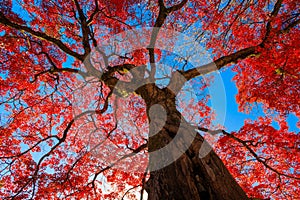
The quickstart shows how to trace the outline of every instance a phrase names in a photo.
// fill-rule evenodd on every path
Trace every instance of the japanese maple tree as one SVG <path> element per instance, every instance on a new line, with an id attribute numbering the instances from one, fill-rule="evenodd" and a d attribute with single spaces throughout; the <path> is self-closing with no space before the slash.
<path id="1" fill-rule="evenodd" d="M 195 0 L 121 0 L 79 0 L 65 1 L 61 0 L 39 1 L 28 0 L 20 1 L 0 1 L 0 72 L 1 115 L 0 134 L 0 198 L 5 199 L 144 199 L 239 199 L 300 199 L 300 134 L 290 127 L 287 118 L 290 114 L 300 117 L 300 3 L 296 0 L 205 0 L 201 1 Z M 254 120 L 246 120 L 240 130 L 231 133 L 221 124 L 215 124 L 213 120 L 218 117 L 211 102 L 210 86 L 216 84 L 215 73 L 231 69 L 235 73 L 234 80 L 238 89 L 236 100 L 240 111 L 248 113 L 258 106 L 263 110 L 261 116 Z M 203 135 L 218 136 L 212 151 Z M 202 57 L 203 49 L 211 56 L 211 60 Z"/>

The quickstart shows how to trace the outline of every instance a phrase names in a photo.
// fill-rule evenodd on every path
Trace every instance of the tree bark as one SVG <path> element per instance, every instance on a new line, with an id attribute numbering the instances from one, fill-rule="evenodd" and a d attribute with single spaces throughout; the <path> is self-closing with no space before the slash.
<path id="1" fill-rule="evenodd" d="M 245 193 L 237 183 L 228 171 L 218 156 L 212 150 L 205 158 L 199 158 L 199 150 L 202 143 L 202 139 L 200 135 L 197 135 L 193 143 L 187 151 L 178 159 L 169 165 L 161 169 L 150 172 L 150 177 L 146 185 L 146 190 L 148 193 L 148 200 L 160 200 L 162 199 L 175 200 L 236 200 L 248 199 Z M 150 163 L 154 163 L 159 162 L 157 158 L 150 157 Z M 150 139 L 150 146 L 152 141 Z"/>
<path id="2" fill-rule="evenodd" d="M 149 143 L 148 144 L 150 177 L 145 185 L 149 200 L 236 200 L 248 199 L 245 193 L 237 183 L 214 151 L 210 151 L 204 158 L 199 158 L 199 151 L 203 142 L 202 136 L 197 133 L 194 127 L 184 120 L 181 114 L 176 108 L 175 100 L 176 95 L 166 88 L 162 89 L 157 88 L 154 84 L 148 84 L 141 88 L 137 91 L 146 101 L 148 115 L 150 123 Z M 150 113 L 150 108 L 156 104 L 164 108 L 166 116 L 163 126 L 160 122 L 164 120 L 163 113 Z M 167 151 L 162 149 L 165 147 L 169 147 Z M 160 150 L 164 153 L 156 153 Z M 162 127 L 158 131 L 157 127 Z M 168 165 L 164 166 L 167 162 Z"/>

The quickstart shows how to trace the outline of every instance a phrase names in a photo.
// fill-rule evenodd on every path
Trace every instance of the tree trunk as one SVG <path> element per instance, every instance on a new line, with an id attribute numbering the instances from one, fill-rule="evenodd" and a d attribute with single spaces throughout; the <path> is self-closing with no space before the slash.
<path id="1" fill-rule="evenodd" d="M 245 193 L 237 183 L 214 151 L 210 151 L 204 158 L 199 158 L 199 151 L 203 142 L 203 138 L 195 131 L 195 127 L 192 126 L 185 121 L 180 113 L 176 108 L 175 100 L 176 95 L 166 88 L 160 89 L 153 85 L 152 83 L 138 90 L 139 94 L 145 99 L 147 107 L 147 111 L 150 123 L 150 131 L 148 147 L 149 153 L 149 163 L 150 177 L 145 186 L 149 200 L 236 200 L 248 199 Z M 151 108 L 156 105 L 155 109 Z M 162 107 L 165 112 L 162 112 Z"/>
<path id="2" fill-rule="evenodd" d="M 218 156 L 212 151 L 204 158 L 199 158 L 199 150 L 202 143 L 202 139 L 200 135 L 197 135 L 194 141 L 188 150 L 178 159 L 166 167 L 150 172 L 150 178 L 147 182 L 146 186 L 146 190 L 148 193 L 148 200 L 160 200 L 162 199 L 169 200 L 236 200 L 248 199 L 245 193 L 237 183 L 228 171 Z M 150 155 L 150 165 L 160 162 L 161 159 Z M 150 139 L 150 146 L 152 141 Z"/>

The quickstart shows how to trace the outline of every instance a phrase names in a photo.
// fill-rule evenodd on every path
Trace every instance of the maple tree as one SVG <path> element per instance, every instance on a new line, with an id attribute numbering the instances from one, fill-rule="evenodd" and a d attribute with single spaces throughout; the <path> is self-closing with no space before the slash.
<path id="1" fill-rule="evenodd" d="M 192 0 L 124 1 L 84 0 L 64 1 L 60 0 L 42 1 L 25 0 L 21 3 L 10 1 L 0 1 L 0 85 L 1 100 L 0 171 L 0 196 L 4 199 L 130 199 L 142 198 L 147 191 L 148 199 L 248 199 L 252 198 L 299 199 L 300 169 L 300 143 L 299 132 L 289 130 L 287 117 L 290 113 L 300 118 L 300 57 L 299 2 L 295 0 L 260 1 L 256 0 Z M 264 115 L 255 120 L 247 120 L 237 132 L 227 132 L 225 127 L 213 125 L 214 111 L 210 104 L 209 85 L 214 84 L 214 79 L 209 73 L 222 70 L 231 70 L 235 72 L 234 80 L 238 89 L 236 98 L 240 111 L 249 112 L 257 104 L 261 105 Z M 213 151 L 209 151 L 202 157 L 198 157 L 205 140 L 198 132 L 220 135 Z M 191 61 L 197 48 L 205 48 L 212 56 L 213 61 L 195 66 Z M 165 154 L 154 154 L 170 144 L 175 145 Z M 196 47 L 189 46 L 190 38 L 194 40 Z M 188 82 L 193 88 L 183 89 Z M 176 45 L 183 46 L 179 54 Z M 195 94 L 197 98 L 190 98 L 189 93 Z"/>

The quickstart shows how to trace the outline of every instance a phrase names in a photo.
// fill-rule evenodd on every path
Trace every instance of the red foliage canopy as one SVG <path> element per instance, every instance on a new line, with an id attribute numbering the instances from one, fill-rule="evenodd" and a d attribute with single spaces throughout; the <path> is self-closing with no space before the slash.
<path id="1" fill-rule="evenodd" d="M 141 97 L 118 88 L 117 82 L 127 83 L 144 77 L 155 78 L 165 84 L 174 71 L 178 71 L 200 92 L 196 100 L 192 100 L 188 90 L 182 93 L 184 103 L 179 103 L 179 109 L 187 119 L 207 132 L 213 118 L 213 111 L 209 103 L 208 84 L 213 84 L 213 80 L 203 81 L 206 74 L 215 70 L 228 69 L 229 64 L 234 64 L 233 71 L 237 73 L 234 78 L 238 91 L 236 98 L 240 111 L 249 112 L 256 103 L 262 105 L 265 115 L 254 121 L 247 120 L 241 130 L 231 133 L 224 131 L 216 146 L 216 150 L 226 165 L 248 195 L 252 197 L 282 199 L 298 199 L 300 192 L 300 137 L 299 132 L 289 130 L 288 113 L 300 118 L 300 58 L 299 54 L 300 44 L 300 6 L 298 0 L 272 0 L 266 1 L 246 0 L 162 1 L 104 0 L 42 1 L 24 0 L 22 4 L 17 1 L 0 1 L 0 92 L 1 96 L 0 159 L 0 195 L 4 198 L 27 199 L 56 199 L 67 198 L 115 199 L 125 196 L 133 199 L 147 178 L 147 140 L 149 127 L 145 103 Z M 132 39 L 123 32 L 134 31 L 142 27 L 156 27 L 195 38 L 198 44 L 212 54 L 216 69 L 188 65 L 189 57 L 195 52 L 191 47 L 182 48 L 186 57 L 170 52 L 177 43 L 178 36 L 171 39 L 152 28 L 146 35 L 136 34 Z M 169 51 L 150 47 L 161 43 L 170 47 Z M 133 69 L 142 69 L 143 74 L 127 73 Z M 278 122 L 279 128 L 274 127 L 274 122 Z"/>

